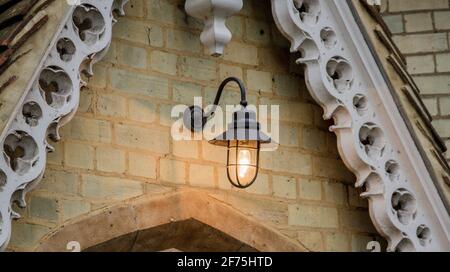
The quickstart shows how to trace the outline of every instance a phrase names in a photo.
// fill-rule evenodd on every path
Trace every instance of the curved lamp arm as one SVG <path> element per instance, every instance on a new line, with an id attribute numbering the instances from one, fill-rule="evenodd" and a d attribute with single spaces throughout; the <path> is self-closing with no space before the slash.
<path id="1" fill-rule="evenodd" d="M 203 129 L 207 122 L 213 118 L 223 92 L 227 84 L 231 82 L 236 82 L 240 89 L 241 98 L 240 105 L 246 108 L 248 104 L 247 100 L 246 91 L 244 84 L 241 80 L 235 77 L 229 77 L 222 82 L 217 92 L 213 105 L 211 109 L 208 113 L 204 113 L 203 109 L 197 106 L 193 106 L 189 107 L 185 113 L 184 122 L 185 126 L 189 128 L 193 131 L 199 131 Z"/>
<path id="2" fill-rule="evenodd" d="M 240 88 L 241 98 L 240 104 L 244 107 L 246 107 L 248 104 L 246 100 L 246 90 L 243 82 L 239 79 L 235 77 L 229 77 L 223 81 L 219 87 L 216 97 L 214 101 L 214 105 L 217 106 L 221 97 L 223 91 L 227 84 L 231 82 L 236 82 Z"/>
<path id="3" fill-rule="evenodd" d="M 212 109 L 211 110 L 208 114 L 205 114 L 205 117 L 208 119 L 214 116 L 214 115 L 216 108 L 219 104 L 222 93 L 226 86 L 231 82 L 236 82 L 240 89 L 241 98 L 240 105 L 244 107 L 244 109 L 248 105 L 246 93 L 246 89 L 243 82 L 239 79 L 235 77 L 229 77 L 224 80 L 219 87 L 218 91 L 215 98 Z"/>

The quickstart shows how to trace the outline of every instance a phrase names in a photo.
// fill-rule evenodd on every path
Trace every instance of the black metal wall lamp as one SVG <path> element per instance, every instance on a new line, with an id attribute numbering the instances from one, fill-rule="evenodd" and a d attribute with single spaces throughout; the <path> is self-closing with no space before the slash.
<path id="1" fill-rule="evenodd" d="M 261 146 L 272 142 L 270 137 L 261 131 L 261 127 L 256 118 L 256 112 L 252 111 L 247 108 L 248 104 L 246 94 L 246 90 L 243 83 L 239 78 L 231 77 L 224 80 L 219 87 L 213 106 L 210 112 L 206 114 L 202 108 L 198 106 L 192 106 L 187 109 L 184 115 L 184 125 L 193 132 L 202 132 L 207 122 L 213 118 L 221 97 L 223 91 L 227 84 L 231 82 L 236 82 L 240 89 L 241 99 L 240 104 L 242 108 L 233 113 L 233 119 L 225 132 L 209 141 L 211 144 L 228 148 L 227 157 L 227 172 L 228 178 L 232 185 L 238 188 L 244 189 L 252 185 L 257 178 L 259 166 Z"/>

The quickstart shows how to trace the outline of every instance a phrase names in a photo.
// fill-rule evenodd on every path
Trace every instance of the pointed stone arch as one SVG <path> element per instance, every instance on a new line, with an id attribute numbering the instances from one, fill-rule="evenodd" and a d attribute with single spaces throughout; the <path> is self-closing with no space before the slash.
<path id="1" fill-rule="evenodd" d="M 70 222 L 44 237 L 43 237 L 35 251 L 67 251 L 66 247 L 69 242 L 74 241 L 79 242 L 83 251 L 94 246 L 137 231 L 146 230 L 176 222 L 193 219 L 211 227 L 259 251 L 272 251 L 276 252 L 283 251 L 308 251 L 301 244 L 294 242 L 281 233 L 246 215 L 206 193 L 194 190 L 182 190 L 173 193 L 156 196 L 146 196 L 134 199 L 110 208 L 86 216 L 75 221 Z"/>
<path id="2" fill-rule="evenodd" d="M 186 220 L 178 221 L 127 234 L 94 246 L 84 250 L 83 252 L 179 252 L 177 251 L 186 252 L 258 252 L 256 249 L 200 221 L 191 218 Z"/>

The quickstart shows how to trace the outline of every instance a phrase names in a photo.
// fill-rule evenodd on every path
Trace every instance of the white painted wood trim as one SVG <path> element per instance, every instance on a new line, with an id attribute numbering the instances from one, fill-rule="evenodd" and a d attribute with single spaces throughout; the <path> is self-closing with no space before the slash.
<path id="1" fill-rule="evenodd" d="M 208 49 L 210 54 L 217 57 L 223 55 L 225 46 L 232 40 L 232 34 L 226 25 L 227 18 L 239 12 L 243 6 L 243 0 L 186 0 L 185 9 L 188 14 L 204 22 L 204 28 L 201 34 L 200 39 L 203 45 Z"/>
<path id="2" fill-rule="evenodd" d="M 356 186 L 365 189 L 361 196 L 368 198 L 371 218 L 376 228 L 388 241 L 388 251 L 450 251 L 450 218 L 447 212 L 421 156 L 390 92 L 388 85 L 369 48 L 347 2 L 340 0 L 271 0 L 273 14 L 277 25 L 281 32 L 291 41 L 291 52 L 301 51 L 303 56 L 297 62 L 304 65 L 306 82 L 311 95 L 324 109 L 324 119 L 335 119 L 335 125 L 329 128 L 337 134 L 339 151 L 346 165 L 357 177 Z"/>
<path id="3" fill-rule="evenodd" d="M 116 21 L 113 16 L 113 10 L 120 15 L 124 14 L 123 7 L 128 0 L 82 0 L 68 12 L 66 18 L 62 23 L 59 33 L 49 46 L 48 53 L 41 63 L 40 67 L 30 81 L 30 86 L 2 134 L 0 139 L 3 156 L 0 157 L 0 249 L 4 250 L 7 246 L 11 236 L 11 221 L 20 217 L 11 207 L 12 203 L 17 203 L 21 207 L 26 207 L 25 195 L 39 183 L 45 171 L 47 153 L 53 150 L 47 139 L 59 141 L 59 128 L 71 120 L 79 106 L 80 89 L 83 85 L 80 73 L 92 74 L 92 65 L 100 60 L 106 53 L 110 46 L 112 34 L 112 26 Z M 11 157 L 9 150 L 22 149 L 24 154 L 19 158 Z M 87 29 L 79 29 L 78 24 L 85 20 L 89 20 L 92 26 Z M 49 92 L 45 95 L 46 84 L 56 84 L 56 92 Z"/>

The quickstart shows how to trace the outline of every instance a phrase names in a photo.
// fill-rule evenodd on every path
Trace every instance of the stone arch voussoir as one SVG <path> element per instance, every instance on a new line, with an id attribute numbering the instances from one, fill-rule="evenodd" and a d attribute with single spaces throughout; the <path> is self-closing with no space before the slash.
<path id="1" fill-rule="evenodd" d="M 307 251 L 304 247 L 294 242 L 279 232 L 244 214 L 205 193 L 193 190 L 184 190 L 156 196 L 146 196 L 137 198 L 83 217 L 70 222 L 44 237 L 35 250 L 48 252 L 61 251 L 67 251 L 66 246 L 71 241 L 79 242 L 82 250 L 89 248 L 129 233 L 152 228 L 169 223 L 190 219 L 195 219 L 216 229 L 260 251 Z"/>

